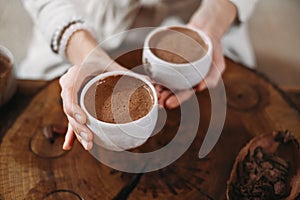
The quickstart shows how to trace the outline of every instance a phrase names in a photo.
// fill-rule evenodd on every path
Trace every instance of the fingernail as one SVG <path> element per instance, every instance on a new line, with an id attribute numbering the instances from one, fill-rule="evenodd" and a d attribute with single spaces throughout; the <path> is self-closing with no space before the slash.
<path id="1" fill-rule="evenodd" d="M 167 100 L 166 103 L 167 108 L 172 109 L 178 106 L 179 104 L 176 98 L 176 102 L 171 98 Z"/>
<path id="2" fill-rule="evenodd" d="M 205 84 L 202 84 L 200 85 L 198 90 L 201 91 L 205 89 Z"/>
<path id="3" fill-rule="evenodd" d="M 63 148 L 65 151 L 66 149 L 66 143 L 64 141 L 62 149 Z"/>
<path id="4" fill-rule="evenodd" d="M 87 149 L 87 147 L 88 143 L 84 140 L 81 141 L 81 142 L 84 148 Z"/>
<path id="5" fill-rule="evenodd" d="M 80 134 L 79 134 L 84 140 L 88 140 L 89 136 L 86 132 L 80 132 Z"/>
<path id="6" fill-rule="evenodd" d="M 83 146 L 86 150 L 90 150 L 91 149 L 90 145 L 91 147 L 90 143 L 84 140 L 82 140 L 82 144 Z"/>
<path id="7" fill-rule="evenodd" d="M 76 113 L 75 116 L 74 116 L 77 122 L 82 123 L 82 116 L 81 115 Z"/>
<path id="8" fill-rule="evenodd" d="M 70 150 L 70 147 L 67 147 L 67 143 L 65 141 L 63 145 L 63 150 Z"/>

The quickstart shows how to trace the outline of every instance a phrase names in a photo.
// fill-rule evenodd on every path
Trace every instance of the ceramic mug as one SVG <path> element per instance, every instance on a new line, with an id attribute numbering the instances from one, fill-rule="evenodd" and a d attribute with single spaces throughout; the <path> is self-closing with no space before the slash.
<path id="1" fill-rule="evenodd" d="M 151 135 L 155 127 L 158 115 L 158 105 L 157 94 L 155 89 L 153 85 L 143 76 L 133 72 L 129 71 L 113 71 L 111 72 L 107 72 L 99 75 L 90 80 L 83 88 L 80 97 L 80 105 L 83 110 L 87 116 L 87 124 L 88 128 L 92 131 L 94 135 L 93 139 L 94 143 L 103 147 L 110 150 L 117 151 L 121 151 L 137 147 L 143 144 Z M 140 80 L 149 86 L 151 90 L 153 99 L 153 103 L 152 107 L 148 113 L 143 117 L 131 122 L 123 123 L 109 123 L 101 121 L 96 118 L 95 101 L 95 96 L 96 86 L 98 82 L 108 77 L 117 75 L 125 75 Z"/>
<path id="2" fill-rule="evenodd" d="M 5 47 L 1 45 L 0 46 L 0 106 L 4 104 L 12 97 L 16 90 L 16 81 L 14 71 L 14 59 L 12 53 Z"/>
<path id="3" fill-rule="evenodd" d="M 178 90 L 191 88 L 196 85 L 205 78 L 210 68 L 212 61 L 212 54 L 213 48 L 211 40 L 203 31 L 191 27 L 183 26 L 168 26 L 166 27 L 160 27 L 155 29 L 148 34 L 145 40 L 143 50 L 143 64 L 145 70 L 150 77 L 155 81 L 169 88 Z M 186 29 L 195 33 L 202 39 L 204 43 L 207 48 L 205 54 L 198 59 L 189 61 L 188 59 L 186 63 L 172 63 L 161 58 L 154 54 L 155 53 L 151 50 L 156 47 L 150 44 L 151 39 L 163 31 L 168 31 L 173 32 L 177 29 Z M 180 32 L 176 31 L 179 37 L 186 37 L 185 41 L 190 42 L 197 43 L 194 39 L 188 36 L 184 36 L 184 34 Z M 200 45 L 199 43 L 199 48 L 204 48 Z"/>

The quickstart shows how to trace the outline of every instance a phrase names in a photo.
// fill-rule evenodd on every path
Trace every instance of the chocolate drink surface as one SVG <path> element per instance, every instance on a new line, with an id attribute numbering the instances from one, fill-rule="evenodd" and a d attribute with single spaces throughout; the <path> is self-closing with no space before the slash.
<path id="1" fill-rule="evenodd" d="M 95 104 L 96 116 L 98 120 L 109 123 L 118 123 L 118 124 L 131 122 L 139 119 L 147 115 L 153 106 L 154 101 L 152 92 L 150 88 L 147 84 L 140 80 L 129 76 L 123 75 L 117 75 L 115 76 L 110 76 L 104 79 L 99 81 L 96 88 L 95 100 Z"/>
<path id="2" fill-rule="evenodd" d="M 192 30 L 186 28 L 178 27 L 173 27 L 162 31 L 158 32 L 152 36 L 149 42 L 150 48 L 154 55 L 161 59 L 171 63 L 182 64 L 196 61 L 202 58 L 207 52 L 208 46 L 198 33 Z"/>
<path id="3" fill-rule="evenodd" d="M 12 65 L 9 59 L 4 55 L 3 56 L 0 52 L 0 105 L 5 101 L 5 97 L 7 93 L 7 88 L 9 84 L 9 80 L 12 70 Z"/>
<path id="4" fill-rule="evenodd" d="M 8 70 L 9 70 L 10 67 L 11 69 L 11 64 L 8 58 L 5 56 L 1 54 L 0 55 L 0 76 L 1 78 L 3 74 Z"/>

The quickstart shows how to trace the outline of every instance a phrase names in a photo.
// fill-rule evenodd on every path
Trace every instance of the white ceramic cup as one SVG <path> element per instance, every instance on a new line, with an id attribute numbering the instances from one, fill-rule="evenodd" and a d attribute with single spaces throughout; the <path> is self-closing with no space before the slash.
<path id="1" fill-rule="evenodd" d="M 212 52 L 213 48 L 211 40 L 203 31 L 191 27 L 183 26 L 168 26 L 166 27 L 160 27 L 155 29 L 148 34 L 145 40 L 143 50 L 143 60 L 144 68 L 148 75 L 155 81 L 171 89 L 179 90 L 183 89 L 187 89 L 192 87 L 196 85 L 205 78 L 210 68 L 212 61 Z M 167 30 L 170 30 L 170 28 L 179 28 L 188 29 L 198 33 L 203 40 L 207 46 L 207 52 L 203 57 L 199 57 L 199 59 L 192 62 L 182 63 L 179 64 L 168 62 L 158 57 L 152 52 L 150 48 L 156 48 L 149 45 L 150 41 L 153 36 L 159 32 Z M 189 40 L 194 40 L 187 36 Z M 179 32 L 177 34 L 183 34 Z M 201 48 L 200 43 L 199 46 Z"/>
<path id="2" fill-rule="evenodd" d="M 146 79 L 141 75 L 134 73 L 130 71 L 114 71 L 101 74 L 97 76 L 92 79 L 84 86 L 80 96 L 80 105 L 83 110 L 87 116 L 87 124 L 88 128 L 92 131 L 94 135 L 93 139 L 94 143 L 112 151 L 121 151 L 137 147 L 143 144 L 151 135 L 155 127 L 157 121 L 158 113 L 158 105 L 157 94 L 155 89 L 153 85 Z M 96 85 L 99 81 L 104 79 L 110 76 L 115 76 L 117 75 L 124 75 L 132 77 L 140 80 L 147 84 L 151 90 L 153 95 L 153 105 L 151 109 L 148 114 L 141 118 L 132 122 L 116 124 L 114 123 L 109 123 L 101 121 L 96 118 L 95 109 L 95 93 Z M 90 109 L 86 108 L 90 105 Z M 94 113 L 90 113 L 93 109 Z"/>
<path id="3" fill-rule="evenodd" d="M 0 55 L 4 57 L 9 61 L 9 65 L 5 67 L 7 68 L 6 69 L 0 73 L 0 106 L 4 104 L 12 97 L 15 92 L 17 87 L 16 80 L 14 72 L 14 59 L 12 53 L 5 47 L 1 45 L 0 46 Z"/>

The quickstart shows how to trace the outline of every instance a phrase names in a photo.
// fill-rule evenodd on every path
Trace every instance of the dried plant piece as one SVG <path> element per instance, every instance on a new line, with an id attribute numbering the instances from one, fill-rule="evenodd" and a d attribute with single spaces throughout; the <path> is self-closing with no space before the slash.
<path id="1" fill-rule="evenodd" d="M 52 130 L 52 125 L 47 125 L 43 127 L 43 133 L 46 138 L 50 140 L 54 138 L 54 134 Z"/>
<path id="2" fill-rule="evenodd" d="M 229 179 L 227 183 L 227 188 L 226 195 L 228 200 L 246 200 L 250 199 L 269 200 L 285 199 L 292 200 L 296 199 L 300 197 L 300 153 L 299 144 L 295 138 L 287 131 L 278 131 L 271 134 L 266 134 L 255 137 L 240 151 L 236 159 Z"/>
<path id="3" fill-rule="evenodd" d="M 66 133 L 67 129 L 65 126 L 57 125 L 47 125 L 43 127 L 43 133 L 46 138 L 51 142 L 49 143 L 54 143 L 55 139 L 55 138 L 57 135 L 61 135 Z"/>

